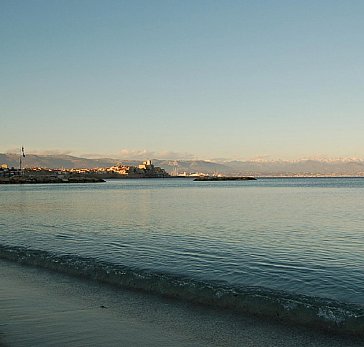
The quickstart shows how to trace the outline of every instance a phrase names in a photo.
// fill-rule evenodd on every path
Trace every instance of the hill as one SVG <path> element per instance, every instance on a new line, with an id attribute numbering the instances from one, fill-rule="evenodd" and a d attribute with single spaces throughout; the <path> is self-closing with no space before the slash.
<path id="1" fill-rule="evenodd" d="M 185 172 L 189 173 L 196 172 L 200 172 L 208 174 L 241 175 L 264 176 L 280 176 L 311 175 L 364 176 L 364 161 L 360 160 L 347 159 L 329 160 L 308 160 L 286 161 L 279 160 L 275 161 L 222 161 L 218 162 L 199 160 L 162 160 L 154 159 L 153 162 L 156 166 L 160 166 L 170 173 L 176 172 L 181 173 Z M 23 159 L 23 167 L 66 168 L 66 169 L 75 168 L 84 168 L 109 167 L 119 163 L 127 165 L 136 165 L 141 162 L 138 160 L 124 160 L 109 158 L 91 159 L 87 158 L 83 158 L 67 155 L 35 155 L 29 154 Z M 0 164 L 7 164 L 15 167 L 19 167 L 19 156 L 15 154 L 0 154 Z"/>

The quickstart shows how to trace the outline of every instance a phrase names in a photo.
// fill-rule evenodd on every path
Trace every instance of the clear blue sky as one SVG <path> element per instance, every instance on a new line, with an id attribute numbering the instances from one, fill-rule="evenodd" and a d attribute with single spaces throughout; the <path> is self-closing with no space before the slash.
<path id="1" fill-rule="evenodd" d="M 104 1 L 0 0 L 0 153 L 22 144 L 30 151 L 70 151 L 75 154 L 119 155 L 132 157 L 144 149 L 152 156 L 214 158 L 246 158 L 262 157 L 289 159 L 318 156 L 339 157 L 347 156 L 364 158 L 364 1 L 306 0 L 308 1 L 212 1 L 188 0 L 178 1 Z"/>

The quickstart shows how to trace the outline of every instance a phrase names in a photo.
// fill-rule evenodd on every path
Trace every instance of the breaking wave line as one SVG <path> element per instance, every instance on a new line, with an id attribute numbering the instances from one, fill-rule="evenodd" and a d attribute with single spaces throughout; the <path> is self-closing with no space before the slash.
<path id="1" fill-rule="evenodd" d="M 129 289 L 134 289 L 169 297 L 185 300 L 191 302 L 224 308 L 239 312 L 247 313 L 274 319 L 345 334 L 364 336 L 364 306 L 346 303 L 334 300 L 295 294 L 258 287 L 248 286 L 230 286 L 226 283 L 196 280 L 180 276 L 137 269 L 92 258 L 73 255 L 61 255 L 41 250 L 29 249 L 25 247 L 0 245 L 0 258 L 17 262 L 21 264 L 31 265 L 79 277 L 93 280 Z"/>

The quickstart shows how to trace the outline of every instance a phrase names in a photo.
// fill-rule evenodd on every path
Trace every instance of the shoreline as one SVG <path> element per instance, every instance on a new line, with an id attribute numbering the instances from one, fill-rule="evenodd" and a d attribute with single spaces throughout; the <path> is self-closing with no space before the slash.
<path id="1" fill-rule="evenodd" d="M 238 288 L 204 282 L 169 274 L 139 270 L 125 266 L 106 262 L 99 262 L 94 259 L 81 257 L 76 255 L 56 255 L 43 250 L 29 249 L 22 247 L 0 245 L 0 258 L 15 262 L 19 264 L 33 266 L 47 270 L 112 286 L 121 289 L 139 291 L 151 295 L 172 298 L 180 301 L 227 310 L 239 314 L 255 315 L 265 319 L 298 326 L 303 326 L 317 331 L 322 330 L 336 335 L 357 336 L 364 338 L 364 306 L 351 303 L 347 303 L 329 299 L 271 290 L 267 288 L 254 287 Z"/>
<path id="2" fill-rule="evenodd" d="M 352 346 L 362 346 L 362 339 L 347 336 L 333 335 L 303 327 L 294 326 L 206 306 L 191 304 L 174 299 L 162 298 L 155 295 L 123 289 L 31 266 L 23 265 L 6 260 L 0 260 L 0 273 L 2 285 L 0 289 L 0 344 L 15 346 L 40 345 L 66 345 L 70 346 L 89 345 L 138 345 L 159 346 L 163 345 L 186 346 L 240 346 L 294 346 L 298 345 L 326 347 Z"/>

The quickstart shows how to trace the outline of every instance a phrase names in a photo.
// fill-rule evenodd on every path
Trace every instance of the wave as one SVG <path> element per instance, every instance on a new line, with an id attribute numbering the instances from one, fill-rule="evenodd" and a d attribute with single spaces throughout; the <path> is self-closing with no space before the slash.
<path id="1" fill-rule="evenodd" d="M 95 280 L 125 288 L 141 290 L 152 293 L 185 300 L 195 303 L 204 304 L 275 319 L 344 334 L 364 336 L 364 307 L 360 305 L 345 303 L 329 299 L 300 295 L 258 287 L 232 287 L 224 283 L 200 281 L 189 278 L 137 269 L 107 262 L 92 258 L 82 257 L 74 255 L 59 255 L 45 251 L 16 246 L 0 245 L 0 258 L 18 262 L 18 263 L 36 266 L 84 278 Z"/>

